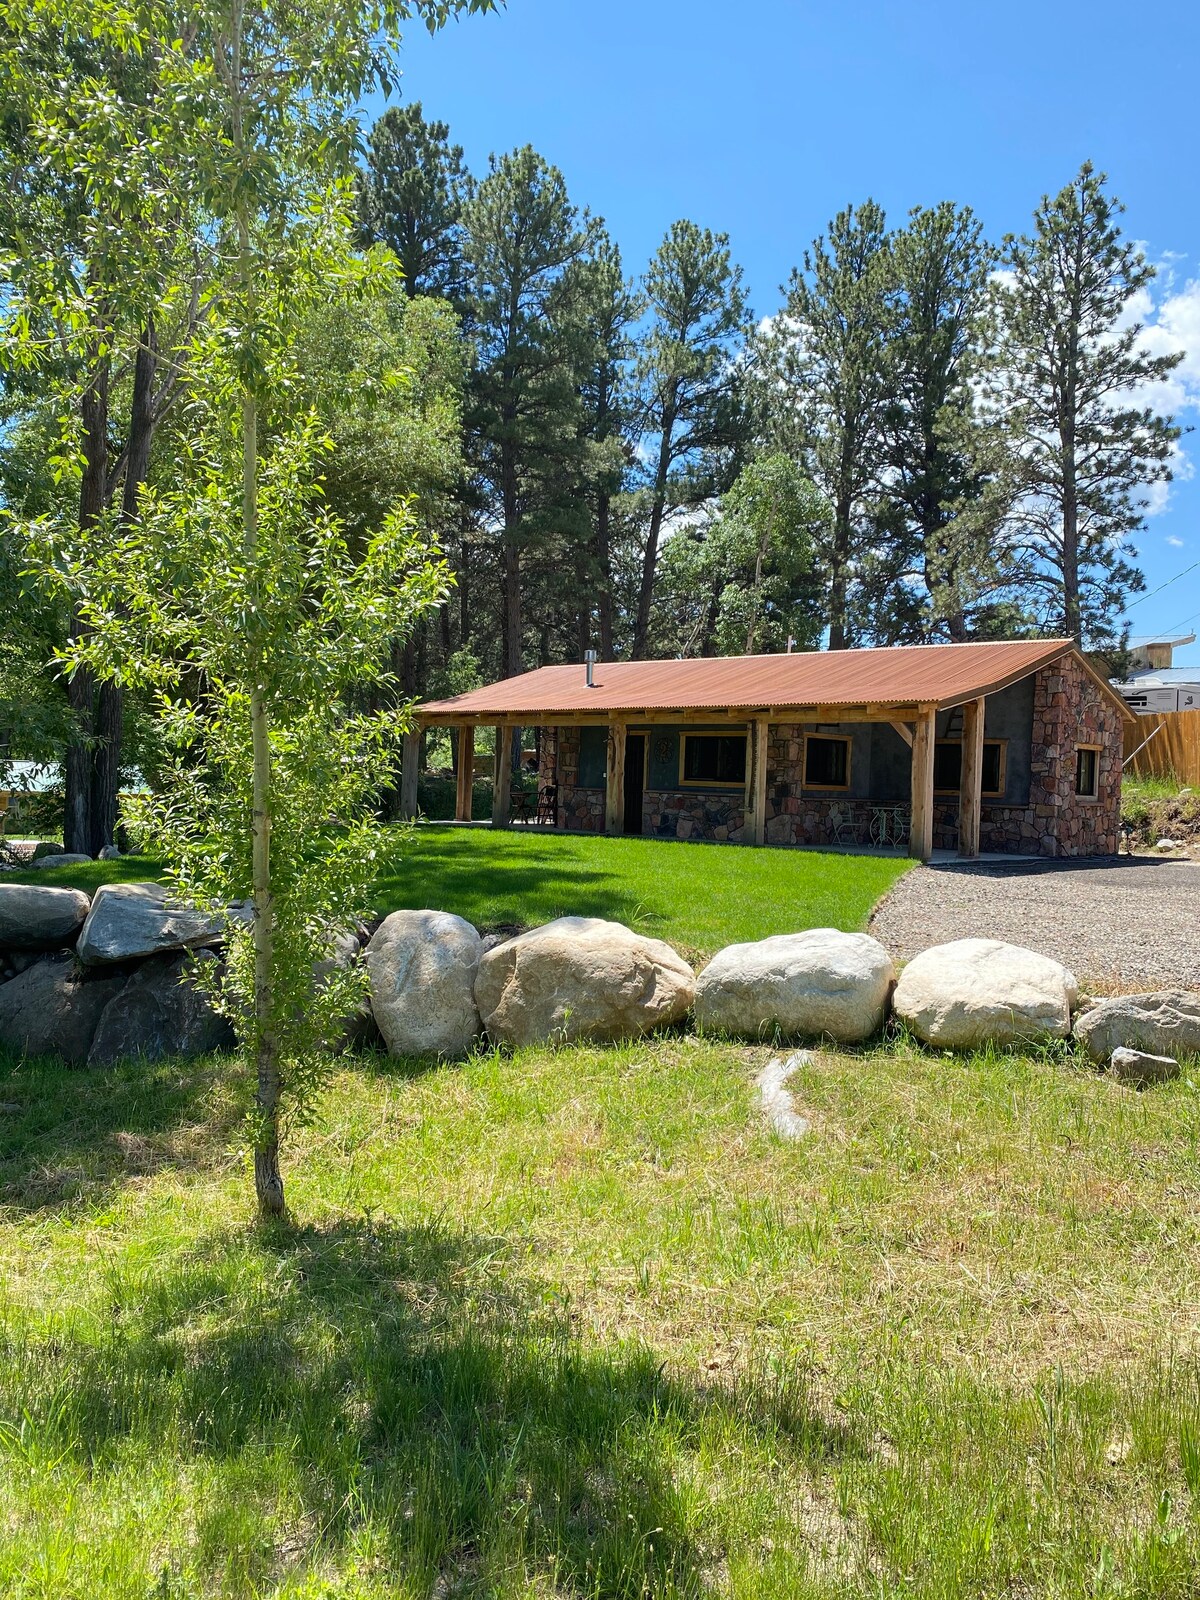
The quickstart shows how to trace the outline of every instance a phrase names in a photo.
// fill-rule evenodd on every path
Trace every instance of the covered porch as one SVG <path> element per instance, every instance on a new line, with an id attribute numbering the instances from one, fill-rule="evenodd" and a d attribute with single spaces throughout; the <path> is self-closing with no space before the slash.
<path id="1" fill-rule="evenodd" d="M 843 742 L 849 747 L 845 727 L 887 726 L 909 753 L 905 795 L 840 797 L 841 788 L 849 789 L 848 770 L 826 785 L 810 786 L 808 793 L 831 807 L 833 819 L 825 847 L 901 849 L 926 862 L 934 856 L 936 810 L 952 805 L 957 814 L 957 857 L 970 860 L 980 855 L 983 790 L 985 697 L 980 695 L 960 703 L 958 794 L 935 797 L 935 754 L 938 747 L 937 703 L 853 707 L 834 705 L 789 708 L 786 724 L 773 719 L 771 709 L 637 713 L 604 717 L 559 713 L 552 722 L 539 722 L 543 738 L 552 738 L 556 756 L 561 738 L 592 730 L 603 738 L 602 786 L 584 786 L 595 813 L 587 819 L 593 830 L 612 835 L 660 831 L 644 828 L 641 813 L 652 738 L 662 729 L 686 751 L 690 728 L 696 745 L 735 748 L 744 739 L 740 777 L 735 766 L 707 782 L 680 777 L 698 797 L 718 798 L 740 822 L 716 834 L 761 847 L 769 843 L 768 826 L 777 806 L 793 803 L 783 797 L 779 769 L 769 763 L 773 737 L 796 734 L 807 758 L 809 738 L 825 746 Z M 406 817 L 416 815 L 416 773 L 420 726 L 449 726 L 457 739 L 456 822 L 470 821 L 476 729 L 483 724 L 495 729 L 491 826 L 502 828 L 513 823 L 513 738 L 528 721 L 502 720 L 486 723 L 472 716 L 447 717 L 429 710 L 406 740 L 401 806 Z M 550 782 L 543 763 L 537 810 L 521 819 L 563 828 L 565 799 L 557 770 Z M 820 728 L 840 730 L 834 734 L 805 733 Z"/>

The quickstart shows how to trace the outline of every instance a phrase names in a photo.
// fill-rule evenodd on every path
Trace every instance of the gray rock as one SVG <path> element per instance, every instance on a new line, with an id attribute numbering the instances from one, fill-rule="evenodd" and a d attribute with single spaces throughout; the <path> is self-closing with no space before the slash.
<path id="1" fill-rule="evenodd" d="M 388 915 L 369 941 L 366 957 L 370 981 L 371 1009 L 389 1052 L 395 1055 L 440 1055 L 453 1058 L 467 1054 L 480 1033 L 480 1020 L 473 991 L 481 953 L 481 940 L 474 926 L 452 914 L 427 910 L 401 910 Z"/>
<path id="2" fill-rule="evenodd" d="M 95 965 L 138 959 L 165 952 L 220 942 L 226 925 L 224 917 L 215 917 L 169 901 L 162 887 L 153 883 L 105 885 L 98 889 L 78 940 L 78 955 L 85 964 Z"/>
<path id="3" fill-rule="evenodd" d="M 695 1005 L 697 1023 L 708 1029 L 753 1038 L 775 1035 L 816 1037 L 823 1034 L 843 1043 L 867 1039 L 882 1027 L 895 972 L 886 948 L 867 934 L 816 929 L 723 948 L 697 977 Z"/>
<path id="4" fill-rule="evenodd" d="M 1180 1064 L 1171 1057 L 1152 1054 L 1136 1050 L 1119 1047 L 1112 1052 L 1109 1065 L 1109 1073 L 1121 1083 L 1138 1088 L 1149 1087 L 1169 1081 L 1180 1074 Z"/>
<path id="5" fill-rule="evenodd" d="M 30 885 L 1 885 L 0 890 L 0 949 L 50 949 L 72 943 L 88 914 L 90 902 L 86 894 L 75 889 Z"/>
<path id="6" fill-rule="evenodd" d="M 114 845 L 108 845 L 101 849 L 98 859 L 103 860 L 117 860 L 121 859 L 121 851 Z"/>
<path id="7" fill-rule="evenodd" d="M 474 993 L 485 1028 L 492 1040 L 518 1046 L 548 1041 L 563 1042 L 580 1039 L 611 1040 L 632 1038 L 684 1018 L 696 994 L 692 968 L 666 943 L 639 935 L 621 924 L 585 917 L 563 917 L 514 938 L 489 951 L 480 962 Z"/>
<path id="8" fill-rule="evenodd" d="M 1099 1065 L 1108 1062 L 1116 1048 L 1128 1048 L 1174 1058 L 1200 1053 L 1200 993 L 1168 990 L 1118 996 L 1099 1001 L 1076 1018 L 1074 1031 L 1092 1061 Z"/>
<path id="9" fill-rule="evenodd" d="M 93 858 L 85 854 L 75 853 L 60 852 L 36 857 L 32 863 L 34 870 L 53 869 L 91 863 Z"/>
<path id="10" fill-rule="evenodd" d="M 137 1058 L 157 1060 L 170 1056 L 187 1058 L 234 1048 L 236 1041 L 232 1025 L 215 1011 L 204 994 L 188 978 L 197 962 L 216 962 L 212 952 L 202 951 L 151 958 L 143 963 L 105 1007 L 99 1019 L 87 1058 L 90 1066 Z"/>
<path id="11" fill-rule="evenodd" d="M 34 844 L 32 858 L 36 862 L 47 856 L 53 855 L 62 856 L 64 852 L 64 846 L 55 841 L 39 841 Z"/>
<path id="12" fill-rule="evenodd" d="M 102 1013 L 127 982 L 125 973 L 90 974 L 82 970 L 72 956 L 59 954 L 42 959 L 0 987 L 0 1043 L 25 1056 L 55 1055 L 74 1065 L 85 1064 Z"/>
<path id="13" fill-rule="evenodd" d="M 377 1049 L 384 1043 L 373 1014 L 368 995 L 357 1010 L 342 1019 L 329 1045 L 332 1050 L 364 1050 Z M 317 988 L 321 988 L 334 972 L 348 967 L 362 959 L 362 943 L 354 933 L 341 933 L 337 937 L 333 955 L 315 964 L 314 975 Z"/>
<path id="14" fill-rule="evenodd" d="M 1071 1032 L 1071 1012 L 1078 999 L 1078 984 L 1073 974 L 1057 961 L 1021 947 L 990 939 L 962 939 L 924 950 L 903 969 L 893 996 L 894 1011 L 922 1041 L 942 1047 L 971 1049 L 989 1043 L 1006 1044 L 1043 1038 L 1066 1037 Z"/>

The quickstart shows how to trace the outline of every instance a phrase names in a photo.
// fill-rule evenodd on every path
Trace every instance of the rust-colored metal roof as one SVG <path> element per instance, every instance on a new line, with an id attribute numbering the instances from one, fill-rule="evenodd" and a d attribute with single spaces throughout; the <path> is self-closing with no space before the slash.
<path id="1" fill-rule="evenodd" d="M 935 705 L 942 709 L 1003 688 L 1075 648 L 1062 639 L 945 644 L 702 659 L 596 663 L 593 688 L 588 687 L 583 663 L 543 667 L 454 697 L 419 706 L 421 720 L 435 724 L 439 717 L 534 723 L 558 714 L 571 715 L 765 708 L 785 710 L 821 706 L 845 707 Z"/>

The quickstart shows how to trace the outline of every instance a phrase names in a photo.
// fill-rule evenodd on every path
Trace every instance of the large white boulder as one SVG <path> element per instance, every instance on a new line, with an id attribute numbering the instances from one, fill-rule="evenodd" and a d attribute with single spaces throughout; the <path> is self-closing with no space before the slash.
<path id="1" fill-rule="evenodd" d="M 518 1046 L 545 1041 L 614 1040 L 635 1037 L 684 1018 L 693 1002 L 696 981 L 691 968 L 667 943 L 643 936 L 618 923 L 588 917 L 563 917 L 507 941 L 483 955 L 475 985 L 475 996 L 485 1028 L 492 1040 Z"/>
<path id="2" fill-rule="evenodd" d="M 970 1049 L 990 1043 L 1003 1044 L 1069 1036 L 1072 1010 L 1079 998 L 1076 977 L 1059 961 L 999 940 L 968 938 L 933 947 L 916 956 L 902 971 L 893 996 L 894 1013 L 923 1041 L 940 1047 Z"/>
<path id="3" fill-rule="evenodd" d="M 0 885 L 0 948 L 29 949 L 49 949 L 72 943 L 88 913 L 90 903 L 87 895 L 75 889 L 30 885 Z"/>
<path id="4" fill-rule="evenodd" d="M 91 966 L 119 962 L 220 942 L 227 924 L 224 916 L 211 916 L 169 899 L 164 889 L 156 883 L 105 884 L 97 890 L 79 937 L 77 952 L 81 961 Z"/>
<path id="5" fill-rule="evenodd" d="M 480 1031 L 480 1020 L 474 997 L 474 986 L 482 952 L 481 938 L 473 925 L 452 914 L 428 910 L 400 910 L 388 915 L 368 943 L 366 957 L 371 989 L 371 1010 L 390 1053 L 397 1055 L 439 1055 L 456 1058 L 468 1052 Z"/>
<path id="6" fill-rule="evenodd" d="M 829 929 L 815 929 L 727 947 L 719 952 L 697 978 L 695 1007 L 697 1022 L 706 1029 L 753 1038 L 826 1035 L 840 1042 L 862 1041 L 882 1028 L 889 994 L 896 975 L 887 949 L 869 935 Z"/>

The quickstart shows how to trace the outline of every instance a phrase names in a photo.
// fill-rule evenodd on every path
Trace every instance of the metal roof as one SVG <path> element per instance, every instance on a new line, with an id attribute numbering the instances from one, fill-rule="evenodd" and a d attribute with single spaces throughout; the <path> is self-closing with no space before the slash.
<path id="1" fill-rule="evenodd" d="M 1137 693 L 1156 688 L 1200 686 L 1200 664 L 1196 665 L 1158 669 L 1147 669 L 1133 673 L 1123 683 L 1113 685 L 1120 690 Z"/>
<path id="2" fill-rule="evenodd" d="M 567 715 L 765 708 L 784 710 L 821 706 L 845 707 L 935 705 L 942 709 L 1005 687 L 1075 648 L 1067 639 L 944 644 L 701 659 L 596 663 L 594 687 L 588 688 L 584 664 L 548 666 L 417 708 L 422 721 L 435 724 L 438 717 L 535 723 L 558 713 Z M 1122 701 L 1080 656 L 1079 660 L 1105 693 L 1125 709 Z"/>

